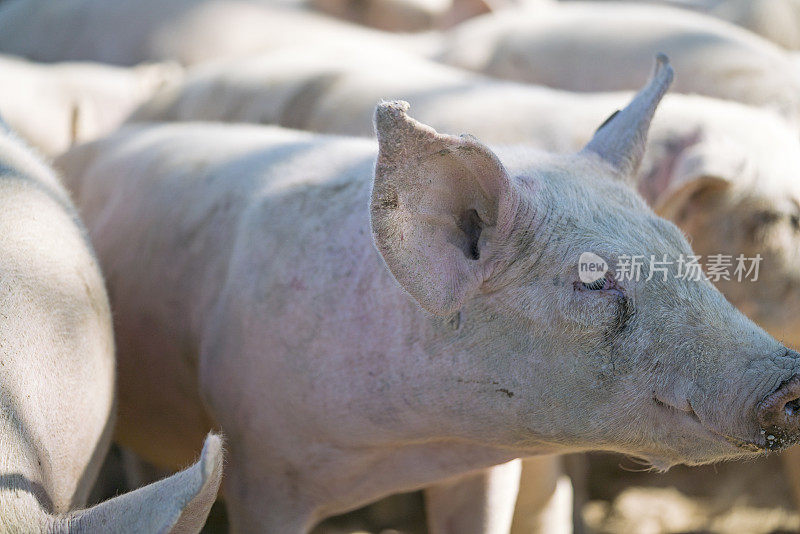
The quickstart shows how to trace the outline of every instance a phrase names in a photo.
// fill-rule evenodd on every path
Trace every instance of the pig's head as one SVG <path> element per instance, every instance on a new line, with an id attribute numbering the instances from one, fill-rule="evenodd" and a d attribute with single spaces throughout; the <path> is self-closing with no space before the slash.
<path id="1" fill-rule="evenodd" d="M 759 110 L 742 109 L 737 122 L 730 124 L 721 119 L 722 127 L 700 129 L 674 154 L 660 162 L 666 170 L 658 187 L 650 191 L 651 201 L 657 213 L 672 220 L 690 236 L 694 250 L 706 258 L 719 254 L 733 259 L 729 275 L 713 281 L 731 303 L 784 343 L 794 348 L 800 347 L 800 206 L 800 182 L 796 179 L 800 164 L 800 142 L 796 130 L 780 118 Z M 746 261 L 750 276 L 734 273 L 740 256 L 745 259 L 760 258 L 757 273 L 753 261 Z"/>
<path id="2" fill-rule="evenodd" d="M 494 152 L 471 137 L 443 135 L 407 116 L 405 102 L 381 103 L 375 114 L 380 148 L 370 206 L 374 243 L 397 281 L 439 326 L 438 350 L 447 354 L 453 398 L 462 387 L 467 391 L 450 413 L 465 420 L 463 437 L 526 450 L 614 450 L 642 456 L 661 468 L 678 462 L 701 463 L 774 449 L 793 443 L 800 437 L 800 358 L 773 339 L 729 304 L 707 279 L 680 276 L 680 257 L 688 261 L 693 252 L 679 229 L 655 215 L 629 184 L 642 156 L 650 118 L 672 79 L 672 70 L 662 56 L 650 81 L 626 108 L 606 121 L 581 153 L 558 157 L 515 147 Z M 628 257 L 644 257 L 640 276 L 627 276 Z M 602 267 L 592 275 L 580 271 L 581 257 Z M 671 262 L 651 269 L 650 256 Z M 610 269 L 603 275 L 602 262 Z"/>

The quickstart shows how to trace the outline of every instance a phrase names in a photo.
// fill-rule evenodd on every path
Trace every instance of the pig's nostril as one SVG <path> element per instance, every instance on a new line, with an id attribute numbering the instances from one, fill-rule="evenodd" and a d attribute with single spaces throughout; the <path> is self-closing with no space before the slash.
<path id="1" fill-rule="evenodd" d="M 784 407 L 784 411 L 787 416 L 793 416 L 800 413 L 800 398 L 794 399 L 786 403 Z"/>
<path id="2" fill-rule="evenodd" d="M 782 384 L 772 393 L 762 400 L 758 408 L 758 421 L 762 430 L 761 435 L 765 436 L 767 448 L 775 450 L 791 445 L 800 441 L 800 375 L 796 375 Z"/>

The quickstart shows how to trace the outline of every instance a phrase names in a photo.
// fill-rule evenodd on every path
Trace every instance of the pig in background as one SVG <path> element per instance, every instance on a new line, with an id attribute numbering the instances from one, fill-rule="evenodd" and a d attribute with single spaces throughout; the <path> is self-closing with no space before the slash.
<path id="1" fill-rule="evenodd" d="M 529 13 L 506 11 L 476 18 L 461 25 L 446 36 L 442 53 L 437 57 L 443 62 L 498 77 L 576 91 L 601 91 L 630 90 L 636 87 L 638 75 L 655 53 L 663 52 L 669 55 L 677 70 L 675 92 L 696 93 L 771 108 L 796 121 L 800 114 L 800 77 L 789 54 L 774 44 L 740 28 L 704 15 L 665 6 L 609 2 L 566 2 L 549 4 Z"/>
<path id="2" fill-rule="evenodd" d="M 199 462 L 176 475 L 81 511 L 110 443 L 114 421 L 115 362 L 109 305 L 100 269 L 68 195 L 51 169 L 43 163 L 0 121 L 0 300 L 3 309 L 0 324 L 0 402 L 3 408 L 0 423 L 0 528 L 6 532 L 90 533 L 95 532 L 199 532 L 217 492 L 222 473 L 221 438 L 209 435 Z"/>
<path id="3" fill-rule="evenodd" d="M 762 36 L 789 50 L 800 49 L 800 2 L 796 0 L 642 0 L 642 3 L 660 3 L 701 12 L 733 23 Z"/>
<path id="4" fill-rule="evenodd" d="M 701 0 L 697 2 L 680 2 L 675 4 L 682 6 L 700 10 L 709 14 L 734 23 L 762 36 L 790 50 L 800 49 L 800 3 L 796 0 Z"/>
<path id="5" fill-rule="evenodd" d="M 160 87 L 179 78 L 182 70 L 175 64 L 150 64 L 128 69 L 99 64 L 84 63 L 39 64 L 8 56 L 0 56 L 0 71 L 2 75 L 0 86 L 0 110 L 6 123 L 27 141 L 45 155 L 52 157 L 62 153 L 73 144 L 95 139 L 116 129 L 138 105 L 147 99 Z"/>
<path id="6" fill-rule="evenodd" d="M 0 3 L 0 52 L 17 55 L 41 62 L 91 61 L 130 66 L 145 62 L 176 61 L 184 65 L 244 56 L 255 52 L 272 50 L 300 43 L 315 43 L 348 49 L 383 46 L 428 51 L 436 35 L 420 34 L 409 36 L 378 31 L 351 24 L 304 9 L 300 3 L 293 1 L 245 0 L 65 0 L 54 2 L 47 0 L 7 0 Z"/>
<path id="7" fill-rule="evenodd" d="M 509 9 L 553 2 L 557 0 L 529 0 L 522 2 L 460 2 L 408 0 L 371 0 L 366 2 L 350 0 L 312 0 L 311 5 L 325 13 L 365 25 L 391 31 L 419 31 L 450 26 L 478 15 L 501 9 Z M 735 24 L 763 37 L 789 50 L 800 49 L 800 1 L 792 0 L 628 0 L 629 3 L 646 4 L 660 4 L 697 11 Z M 620 3 L 627 0 L 613 0 Z"/>
<path id="8" fill-rule="evenodd" d="M 403 50 L 492 75 L 568 89 L 592 91 L 635 89 L 639 81 L 638 74 L 649 67 L 650 58 L 657 53 L 667 53 L 679 71 L 676 91 L 730 99 L 773 108 L 796 120 L 800 111 L 800 78 L 788 53 L 768 41 L 738 27 L 706 15 L 666 6 L 575 2 L 528 2 L 518 9 L 500 9 L 460 24 L 449 31 L 414 34 L 393 34 L 350 24 L 309 11 L 296 2 L 272 2 L 265 0 L 143 0 L 135 3 L 124 0 L 10 0 L 0 5 L 0 52 L 12 53 L 40 61 L 87 60 L 129 65 L 147 61 L 173 60 L 189 65 L 216 60 L 229 60 L 261 52 L 274 51 L 301 43 L 336 48 L 343 55 L 365 49 Z M 82 32 L 70 31 L 80 25 Z"/>

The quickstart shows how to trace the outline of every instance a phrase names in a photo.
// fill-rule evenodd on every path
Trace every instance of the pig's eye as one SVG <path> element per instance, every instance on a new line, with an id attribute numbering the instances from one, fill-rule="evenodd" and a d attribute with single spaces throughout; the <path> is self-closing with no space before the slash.
<path id="1" fill-rule="evenodd" d="M 576 291 L 581 292 L 585 292 L 589 291 L 615 295 L 624 299 L 625 294 L 623 289 L 619 285 L 615 277 L 611 273 L 607 273 L 604 277 L 589 283 L 578 281 L 574 282 L 573 286 Z"/>
<path id="2" fill-rule="evenodd" d="M 582 286 L 586 289 L 591 290 L 600 290 L 604 288 L 606 284 L 606 278 L 601 278 L 593 282 L 587 284 L 582 282 Z"/>

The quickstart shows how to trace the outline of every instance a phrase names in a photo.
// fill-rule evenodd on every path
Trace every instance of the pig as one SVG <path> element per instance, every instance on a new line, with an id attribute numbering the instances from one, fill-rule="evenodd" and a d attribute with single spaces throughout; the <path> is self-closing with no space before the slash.
<path id="1" fill-rule="evenodd" d="M 362 53 L 338 60 L 331 55 L 303 47 L 228 64 L 194 69 L 181 84 L 166 88 L 135 112 L 133 120 L 213 120 L 270 123 L 328 133 L 368 135 L 372 129 L 365 112 L 380 98 L 404 95 L 413 104 L 416 116 L 439 129 L 471 132 L 494 143 L 524 143 L 559 152 L 575 151 L 589 140 L 594 125 L 625 102 L 627 94 L 578 94 L 527 85 L 495 81 L 398 53 L 387 62 L 385 54 Z M 732 256 L 762 254 L 764 266 L 758 280 L 746 283 L 718 280 L 718 287 L 755 321 L 795 348 L 800 346 L 794 318 L 800 316 L 800 296 L 796 290 L 796 243 L 791 224 L 791 207 L 800 200 L 793 173 L 800 165 L 800 147 L 796 130 L 779 117 L 758 108 L 697 96 L 667 95 L 650 130 L 648 151 L 638 174 L 639 191 L 663 215 L 673 218 L 694 240 L 694 250 L 704 257 L 722 252 Z M 472 514 L 487 507 L 473 502 L 502 475 L 486 473 L 474 476 L 472 493 L 461 485 L 429 495 L 427 510 L 436 524 L 470 517 L 470 524 L 479 525 Z M 530 506 L 519 506 L 515 523 L 544 523 L 539 532 L 553 532 L 570 517 L 564 507 L 546 510 L 544 516 L 558 515 L 561 520 L 539 519 Z M 547 466 L 544 458 L 529 466 L 527 480 L 553 480 L 544 491 L 550 495 L 556 486 L 551 474 L 558 466 Z M 781 214 L 755 235 L 751 230 L 752 222 L 762 219 L 765 210 Z M 488 525 L 506 522 L 512 512 L 494 507 Z M 545 496 L 526 499 L 535 503 Z M 496 495 L 485 497 L 496 504 Z"/>
<path id="2" fill-rule="evenodd" d="M 790 50 L 800 49 L 800 3 L 796 0 L 712 0 L 704 11 L 709 14 L 734 23 L 758 34 Z"/>
<path id="3" fill-rule="evenodd" d="M 0 4 L 0 51 L 44 62 L 75 61 L 90 61 L 129 66 L 145 62 L 173 60 L 185 65 L 214 60 L 222 60 L 275 49 L 301 42 L 333 45 L 344 50 L 370 46 L 400 47 L 430 51 L 435 35 L 405 36 L 385 33 L 336 20 L 299 8 L 297 2 L 260 0 L 141 0 L 134 2 L 123 0 L 66 0 L 55 3 L 48 0 L 10 0 Z"/>
<path id="4" fill-rule="evenodd" d="M 581 152 L 558 155 L 523 147 L 489 148 L 473 137 L 444 135 L 410 117 L 406 102 L 381 102 L 375 112 L 378 151 L 368 139 L 334 137 L 253 125 L 193 124 L 130 125 L 105 139 L 74 148 L 57 160 L 85 218 L 112 291 L 121 373 L 119 440 L 150 461 L 167 465 L 183 460 L 193 439 L 214 425 L 228 434 L 229 454 L 224 493 L 234 531 L 303 532 L 319 520 L 395 492 L 425 487 L 522 456 L 593 449 L 614 450 L 641 456 L 658 467 L 749 457 L 796 442 L 800 423 L 790 408 L 800 392 L 800 359 L 731 306 L 707 279 L 619 280 L 612 269 L 590 284 L 578 279 L 578 257 L 588 250 L 618 267 L 624 254 L 691 255 L 691 248 L 675 225 L 655 215 L 630 185 L 642 157 L 649 122 L 673 75 L 662 56 L 650 81 L 625 108 L 603 124 Z M 153 435 L 171 443 L 169 449 L 154 446 Z"/>
<path id="5" fill-rule="evenodd" d="M 733 23 L 743 27 L 789 50 L 795 50 L 800 49 L 800 3 L 796 0 L 648 0 L 649 3 L 661 3 L 696 10 Z"/>
<path id="6" fill-rule="evenodd" d="M 46 156 L 53 157 L 63 152 L 74 143 L 92 140 L 115 129 L 133 110 L 161 86 L 178 79 L 182 70 L 175 64 L 150 64 L 128 69 L 89 63 L 66 63 L 51 65 L 37 64 L 9 56 L 0 56 L 0 69 L 4 74 L 3 82 L 0 86 L 0 112 L 8 125 L 23 138 Z"/>
<path id="7" fill-rule="evenodd" d="M 446 63 L 503 78 L 577 91 L 610 91 L 635 89 L 638 74 L 654 53 L 663 52 L 670 56 L 680 74 L 676 81 L 675 92 L 696 93 L 775 109 L 793 120 L 798 118 L 800 107 L 800 78 L 786 51 L 770 42 L 736 26 L 704 15 L 666 6 L 617 3 L 569 2 L 535 10 L 535 13 L 513 12 L 496 13 L 476 18 L 461 25 L 447 36 L 439 57 Z"/>
<path id="8" fill-rule="evenodd" d="M 0 381 L 2 460 L 0 464 L 0 528 L 5 532 L 91 533 L 96 532 L 200 532 L 220 483 L 222 454 L 220 437 L 208 435 L 201 457 L 193 466 L 171 477 L 82 510 L 111 440 L 114 416 L 115 363 L 109 304 L 99 266 L 69 198 L 52 169 L 39 160 L 4 122 L 0 127 L 0 295 L 3 303 L 0 326 L 0 361 L 3 371 Z"/>

